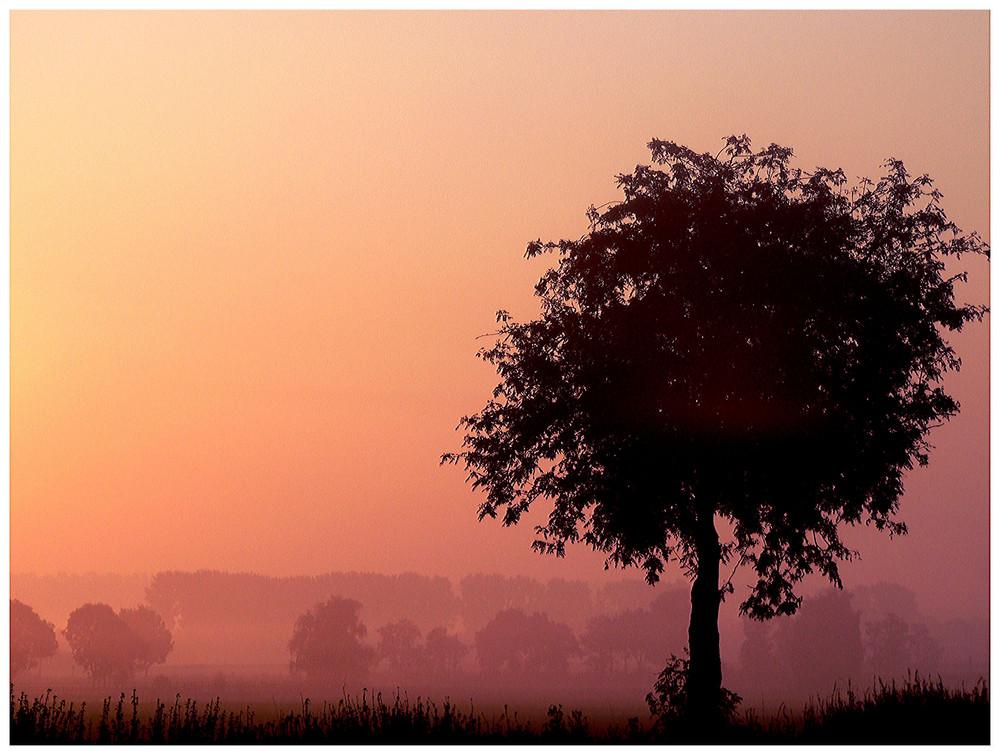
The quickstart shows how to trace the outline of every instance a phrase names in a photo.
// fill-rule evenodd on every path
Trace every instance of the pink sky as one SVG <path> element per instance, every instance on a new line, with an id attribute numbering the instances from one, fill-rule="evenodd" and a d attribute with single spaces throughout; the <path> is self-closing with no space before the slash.
<path id="1" fill-rule="evenodd" d="M 441 453 L 459 449 L 458 418 L 481 409 L 497 379 L 475 356 L 501 307 L 522 318 L 533 315 L 532 287 L 548 262 L 522 259 L 528 241 L 579 237 L 586 229 L 585 209 L 620 198 L 613 177 L 649 160 L 645 144 L 654 136 L 715 153 L 733 132 L 794 148 L 800 167 L 842 167 L 849 176 L 874 175 L 890 155 L 935 179 L 951 219 L 989 240 L 989 13 L 980 12 L 307 13 L 11 13 L 11 426 L 10 551 L 12 572 L 137 572 L 206 568 L 282 575 L 347 570 L 444 574 L 499 572 L 600 580 L 602 558 L 578 548 L 561 561 L 532 554 L 530 522 L 509 531 L 475 519 L 479 496 L 470 491 L 459 468 L 438 466 Z M 925 609 L 983 611 L 989 584 L 989 320 L 954 340 L 965 366 L 947 385 L 963 405 L 962 415 L 934 433 L 930 467 L 911 474 L 901 509 L 911 534 L 892 542 L 875 532 L 851 535 L 864 560 L 843 569 L 846 584 L 896 580 L 916 591 Z M 961 298 L 988 302 L 988 265 L 974 261 L 973 275 Z"/>

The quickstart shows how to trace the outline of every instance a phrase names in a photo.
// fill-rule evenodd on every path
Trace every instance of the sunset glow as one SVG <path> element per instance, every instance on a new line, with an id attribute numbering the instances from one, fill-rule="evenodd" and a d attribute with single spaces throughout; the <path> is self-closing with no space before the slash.
<path id="1" fill-rule="evenodd" d="M 200 12 L 12 12 L 10 22 L 11 572 L 36 574 L 216 569 L 279 576 L 347 571 L 461 576 L 487 572 L 603 581 L 603 557 L 578 546 L 560 560 L 530 552 L 533 520 L 510 530 L 475 517 L 481 497 L 440 455 L 460 448 L 459 418 L 481 409 L 497 379 L 475 353 L 491 342 L 499 308 L 526 319 L 537 311 L 532 287 L 551 259 L 523 259 L 528 241 L 579 237 L 587 231 L 586 209 L 620 199 L 614 176 L 649 162 L 648 141 L 655 136 L 716 154 L 730 133 L 794 148 L 799 167 L 842 167 L 849 178 L 877 176 L 889 156 L 934 179 L 951 220 L 989 241 L 989 13 L 479 12 L 204 13 Z M 989 591 L 989 317 L 952 341 L 964 365 L 946 384 L 963 411 L 931 436 L 931 464 L 910 474 L 900 513 L 910 533 L 893 541 L 874 531 L 847 533 L 863 560 L 843 566 L 846 585 L 898 581 L 928 609 L 986 614 Z M 972 270 L 958 300 L 989 303 L 986 261 L 962 259 Z"/>

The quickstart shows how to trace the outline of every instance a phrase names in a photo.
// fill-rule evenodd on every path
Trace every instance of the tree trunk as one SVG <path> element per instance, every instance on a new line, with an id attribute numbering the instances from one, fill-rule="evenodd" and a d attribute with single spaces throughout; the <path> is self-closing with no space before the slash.
<path id="1" fill-rule="evenodd" d="M 719 582 L 721 549 L 714 521 L 714 511 L 701 509 L 698 513 L 696 528 L 695 545 L 697 560 L 697 574 L 692 586 L 691 601 L 692 606 L 689 633 L 690 664 L 687 683 L 689 712 L 697 725 L 711 725 L 719 721 L 722 678 L 720 644 L 718 623 L 720 600 Z"/>

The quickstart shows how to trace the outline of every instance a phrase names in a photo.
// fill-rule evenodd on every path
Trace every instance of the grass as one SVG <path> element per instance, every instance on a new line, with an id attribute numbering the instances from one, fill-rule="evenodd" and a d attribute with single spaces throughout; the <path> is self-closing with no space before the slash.
<path id="1" fill-rule="evenodd" d="M 99 713 L 52 695 L 31 699 L 23 692 L 17 697 L 11 684 L 11 744 L 576 744 L 643 744 L 695 742 L 765 744 L 989 744 L 989 705 L 987 685 L 982 680 L 970 690 L 946 688 L 941 682 L 912 677 L 899 684 L 879 682 L 859 697 L 850 689 L 810 704 L 796 717 L 785 711 L 766 719 L 749 710 L 728 727 L 709 732 L 692 732 L 679 723 L 664 726 L 644 725 L 635 717 L 596 732 L 581 711 L 564 712 L 561 706 L 549 706 L 545 720 L 535 726 L 507 709 L 493 715 L 460 710 L 447 700 L 441 705 L 419 698 L 413 701 L 398 693 L 391 698 L 346 695 L 333 705 L 325 702 L 316 709 L 308 698 L 303 700 L 299 711 L 276 711 L 264 716 L 249 706 L 239 711 L 226 711 L 217 698 L 200 705 L 194 700 L 175 698 L 171 704 L 158 700 L 144 711 L 135 692 L 105 699 Z"/>

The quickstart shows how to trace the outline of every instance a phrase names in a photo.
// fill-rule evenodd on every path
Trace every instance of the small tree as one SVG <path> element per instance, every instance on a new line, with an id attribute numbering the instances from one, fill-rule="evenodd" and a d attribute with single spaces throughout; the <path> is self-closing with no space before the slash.
<path id="1" fill-rule="evenodd" d="M 832 588 L 806 599 L 796 615 L 776 628 L 775 643 L 799 691 L 805 694 L 826 695 L 837 685 L 843 687 L 849 682 L 859 682 L 864 655 L 864 648 L 859 614 L 853 608 L 850 594 Z"/>
<path id="2" fill-rule="evenodd" d="M 418 627 L 406 618 L 390 623 L 380 628 L 378 632 L 380 638 L 376 650 L 380 659 L 384 660 L 388 673 L 406 676 L 414 671 L 422 654 L 422 649 L 419 644 L 421 633 Z"/>
<path id="3" fill-rule="evenodd" d="M 772 635 L 772 627 L 767 624 L 744 617 L 742 622 L 744 637 L 739 653 L 740 666 L 743 678 L 749 681 L 754 687 L 753 691 L 760 692 L 765 688 L 772 689 L 776 684 L 776 678 L 780 675 L 781 665 Z"/>
<path id="4" fill-rule="evenodd" d="M 570 658 L 579 654 L 579 646 L 575 637 L 567 625 L 550 621 L 548 617 L 540 613 L 528 614 L 519 609 L 507 609 L 497 613 L 475 636 L 475 645 L 481 668 L 509 680 L 522 680 L 545 675 L 551 677 L 564 675 L 568 669 Z"/>
<path id="5" fill-rule="evenodd" d="M 122 681 L 132 678 L 137 668 L 147 672 L 151 665 L 163 663 L 173 647 L 172 636 L 158 613 L 143 605 L 134 609 L 123 609 L 116 614 L 107 604 L 85 604 L 70 614 L 64 634 L 70 646 L 74 659 L 95 680 L 111 678 Z"/>
<path id="6" fill-rule="evenodd" d="M 71 648 L 73 659 L 95 680 L 112 679 L 123 681 L 130 679 L 134 672 L 138 646 L 138 641 L 126 624 L 109 605 L 88 603 L 73 611 L 68 618 L 64 634 Z"/>
<path id="7" fill-rule="evenodd" d="M 136 653 L 135 664 L 137 669 L 147 673 L 150 666 L 163 663 L 173 648 L 173 639 L 162 618 L 157 612 L 146 606 L 140 606 L 134 609 L 123 609 L 119 611 L 119 616 L 136 640 L 135 647 Z"/>
<path id="8" fill-rule="evenodd" d="M 361 643 L 367 634 L 367 629 L 359 616 L 362 607 L 359 602 L 334 596 L 325 602 L 318 604 L 297 619 L 288 647 L 291 655 L 290 671 L 293 675 L 298 674 L 335 683 L 348 682 L 353 684 L 363 680 L 375 660 L 375 651 Z"/>
<path id="9" fill-rule="evenodd" d="M 42 619 L 32 608 L 17 600 L 10 599 L 10 672 L 11 678 L 23 671 L 37 666 L 40 659 L 53 656 L 59 650 L 53 624 Z"/>
<path id="10" fill-rule="evenodd" d="M 615 671 L 615 657 L 620 651 L 618 646 L 621 636 L 615 617 L 604 614 L 591 616 L 579 640 L 580 648 L 585 651 L 585 656 L 588 666 L 596 673 L 608 675 Z"/>
<path id="11" fill-rule="evenodd" d="M 958 412 L 958 404 L 942 389 L 943 374 L 960 366 L 944 335 L 984 316 L 985 307 L 955 304 L 954 287 L 965 275 L 946 275 L 944 258 L 989 251 L 976 235 L 965 236 L 947 219 L 929 177 L 911 178 L 899 161 L 889 160 L 884 178 L 849 186 L 843 172 L 817 168 L 811 175 L 790 167 L 791 150 L 774 145 L 754 153 L 747 137 L 731 137 L 715 158 L 663 140 L 649 143 L 654 163 L 618 177 L 625 199 L 602 212 L 589 209 L 590 231 L 579 240 L 528 244 L 527 257 L 556 252 L 559 261 L 536 285 L 541 317 L 521 324 L 501 310 L 498 342 L 480 353 L 499 372 L 500 382 L 482 412 L 464 418 L 464 451 L 442 457 L 465 466 L 474 489 L 486 491 L 478 514 L 513 526 L 539 498 L 552 505 L 533 547 L 562 556 L 568 543 L 582 542 L 608 554 L 608 564 L 642 566 L 650 583 L 658 580 L 668 562 L 677 560 L 692 578 L 687 705 L 698 718 L 713 718 L 722 704 L 718 619 L 719 602 L 732 585 L 720 582 L 721 563 L 748 564 L 757 575 L 740 611 L 757 619 L 795 612 L 800 602 L 794 587 L 803 576 L 817 570 L 839 587 L 838 562 L 854 555 L 840 540 L 841 524 L 869 523 L 893 535 L 906 532 L 896 515 L 906 470 L 928 462 L 927 431 Z M 734 537 L 722 542 L 716 520 L 726 521 Z"/>
<path id="12" fill-rule="evenodd" d="M 425 654 L 431 671 L 436 674 L 446 670 L 455 671 L 470 649 L 456 636 L 450 635 L 444 627 L 436 627 L 428 632 L 425 642 Z"/>
<path id="13" fill-rule="evenodd" d="M 908 622 L 894 613 L 890 613 L 883 618 L 866 624 L 865 631 L 869 653 L 870 673 L 885 679 L 894 678 L 902 681 L 911 673 L 921 672 L 926 675 L 937 671 L 941 653 L 938 645 L 928 632 L 926 626 L 919 622 Z"/>

